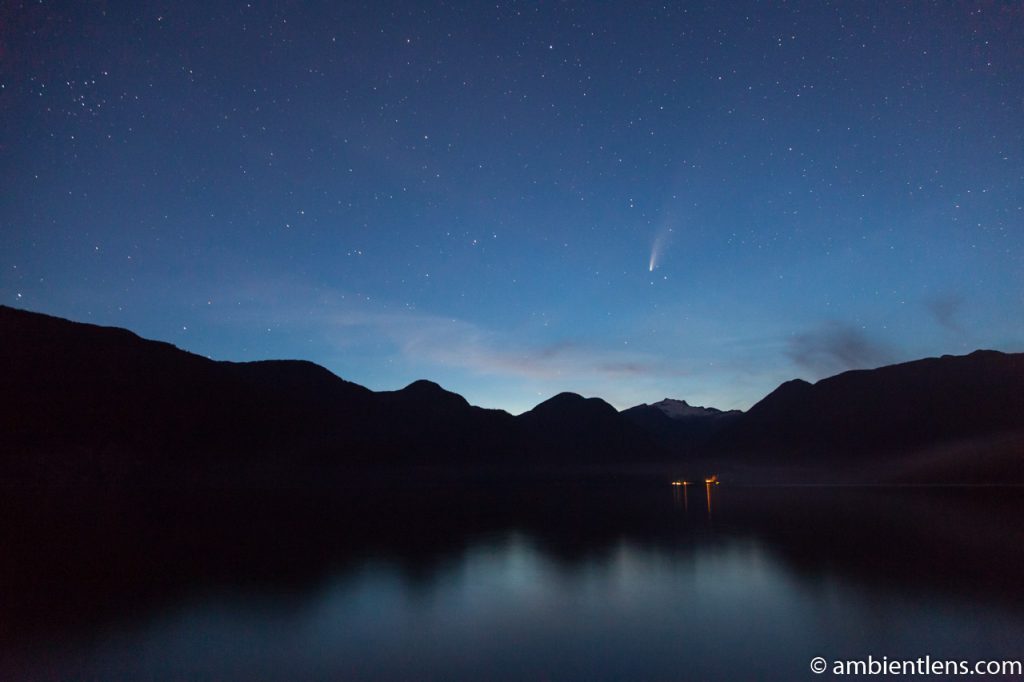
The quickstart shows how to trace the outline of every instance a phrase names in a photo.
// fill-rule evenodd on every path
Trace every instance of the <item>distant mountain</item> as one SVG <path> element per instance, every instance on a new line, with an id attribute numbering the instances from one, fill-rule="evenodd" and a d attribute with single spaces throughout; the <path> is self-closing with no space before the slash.
<path id="1" fill-rule="evenodd" d="M 367 454 L 356 427 L 372 416 L 372 391 L 337 377 L 322 367 L 303 361 L 275 361 L 244 363 L 215 362 L 165 343 L 145 340 L 126 330 L 78 323 L 0 306 L 0 391 L 5 403 L 0 414 L 0 465 L 6 474 L 62 480 L 135 478 L 167 476 L 174 480 L 230 475 L 241 481 L 257 471 L 302 464 L 329 452 L 335 459 L 356 460 Z"/>
<path id="2" fill-rule="evenodd" d="M 371 467 L 398 465 L 462 466 L 477 465 L 512 467 L 528 463 L 556 464 L 627 462 L 638 457 L 638 448 L 658 449 L 610 407 L 596 415 L 587 410 L 561 409 L 558 398 L 522 417 L 472 406 L 462 397 L 428 381 L 417 381 L 398 391 L 376 392 L 340 378 L 312 362 L 285 360 L 239 363 L 214 361 L 161 342 L 145 340 L 126 330 L 78 323 L 0 305 L 0 395 L 4 395 L 0 421 L 0 477 L 48 481 L 162 481 L 170 483 L 256 484 L 313 478 L 322 480 Z"/>
<path id="3" fill-rule="evenodd" d="M 625 410 L 620 414 L 649 434 L 660 446 L 677 455 L 688 455 L 700 450 L 714 435 L 734 422 L 742 413 L 737 410 L 724 411 L 711 407 L 691 406 L 686 401 L 667 398 L 656 403 L 639 405 Z"/>
<path id="4" fill-rule="evenodd" d="M 848 371 L 812 384 L 799 380 L 785 382 L 712 439 L 711 447 L 718 454 L 743 454 L 762 461 L 841 466 L 891 464 L 896 456 L 942 447 L 945 453 L 962 452 L 962 461 L 942 463 L 946 470 L 968 474 L 973 466 L 1020 475 L 1024 469 L 1024 355 L 981 350 L 965 356 L 941 356 L 869 370 Z M 915 466 L 926 470 L 931 464 L 924 457 Z"/>
<path id="5" fill-rule="evenodd" d="M 472 406 L 461 396 L 429 381 L 417 381 L 398 391 L 376 392 L 342 379 L 314 363 L 290 360 L 239 363 L 214 361 L 120 329 L 83 324 L 0 305 L 0 480 L 121 484 L 145 482 L 169 485 L 325 485 L 349 474 L 398 466 L 434 467 L 466 471 L 491 468 L 513 471 L 529 467 L 560 468 L 583 465 L 619 468 L 646 462 L 705 471 L 752 468 L 798 471 L 809 481 L 837 471 L 852 480 L 876 480 L 933 481 L 1024 481 L 1024 355 L 980 350 L 967 356 L 943 356 L 876 369 L 847 372 L 812 384 L 797 379 L 783 384 L 745 413 L 693 406 L 671 398 L 619 412 L 602 400 L 563 392 L 519 416 Z"/>
<path id="6" fill-rule="evenodd" d="M 543 451 L 566 453 L 571 460 L 587 459 L 594 463 L 611 464 L 619 461 L 616 453 L 629 452 L 631 461 L 640 462 L 658 459 L 666 459 L 667 455 L 644 430 L 623 417 L 609 404 L 598 398 L 586 398 L 574 393 L 562 392 L 518 417 L 525 442 L 539 444 Z"/>
<path id="7" fill-rule="evenodd" d="M 409 462 L 420 464 L 502 464 L 514 455 L 513 443 L 517 440 L 515 417 L 503 411 L 471 406 L 464 397 L 428 380 L 418 380 L 400 390 L 372 393 L 375 418 L 368 445 L 371 450 L 387 451 L 389 459 L 397 463 Z"/>
<path id="8" fill-rule="evenodd" d="M 713 407 L 691 406 L 684 400 L 666 398 L 661 401 L 654 403 L 649 406 L 657 409 L 672 419 L 682 419 L 694 417 L 707 417 L 721 415 L 723 411 Z"/>

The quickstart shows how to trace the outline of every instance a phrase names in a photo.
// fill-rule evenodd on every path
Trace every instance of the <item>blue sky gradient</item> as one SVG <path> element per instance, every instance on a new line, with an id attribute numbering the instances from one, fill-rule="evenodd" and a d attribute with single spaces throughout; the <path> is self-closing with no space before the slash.
<path id="1" fill-rule="evenodd" d="M 218 359 L 305 358 L 372 389 L 392 389 L 426 376 L 476 403 L 520 412 L 564 389 L 602 397 L 621 408 L 670 396 L 724 408 L 745 408 L 788 378 L 816 379 L 846 369 L 982 348 L 1024 351 L 1024 8 L 1018 3 L 695 3 L 145 2 L 13 4 L 0 22 L 0 302 L 134 331 Z"/>

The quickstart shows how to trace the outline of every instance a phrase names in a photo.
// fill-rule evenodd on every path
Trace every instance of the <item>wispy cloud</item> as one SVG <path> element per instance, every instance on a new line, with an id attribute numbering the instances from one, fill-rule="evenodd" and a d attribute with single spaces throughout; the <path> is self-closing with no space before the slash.
<path id="1" fill-rule="evenodd" d="M 610 378 L 651 375 L 680 375 L 680 370 L 645 354 L 598 347 L 574 340 L 564 340 L 543 344 L 531 344 L 479 326 L 468 321 L 414 312 L 384 313 L 356 313 L 336 309 L 325 316 L 326 326 L 340 331 L 356 329 L 361 333 L 389 342 L 406 358 L 412 361 L 468 370 L 476 373 L 512 376 L 535 379 L 550 379 L 580 375 Z"/>
<path id="2" fill-rule="evenodd" d="M 963 333 L 963 328 L 958 319 L 958 315 L 963 303 L 962 299 L 954 294 L 941 294 L 928 299 L 925 303 L 928 310 L 938 324 L 949 331 L 956 333 Z"/>
<path id="3" fill-rule="evenodd" d="M 787 354 L 796 365 L 819 376 L 825 376 L 851 369 L 878 367 L 892 361 L 892 354 L 885 345 L 870 338 L 861 329 L 835 322 L 829 322 L 817 329 L 794 336 L 788 341 Z"/>
<path id="4" fill-rule="evenodd" d="M 262 325 L 272 322 L 291 329 L 302 329 L 338 349 L 349 349 L 362 345 L 384 346 L 410 364 L 465 370 L 475 374 L 511 377 L 535 380 L 558 380 L 569 385 L 582 385 L 598 380 L 653 377 L 664 378 L 686 374 L 680 367 L 660 357 L 642 352 L 608 347 L 570 338 L 541 342 L 522 338 L 523 334 L 494 330 L 463 319 L 390 306 L 385 303 L 334 291 L 278 283 L 272 290 L 248 289 L 246 311 L 233 310 L 233 318 Z"/>

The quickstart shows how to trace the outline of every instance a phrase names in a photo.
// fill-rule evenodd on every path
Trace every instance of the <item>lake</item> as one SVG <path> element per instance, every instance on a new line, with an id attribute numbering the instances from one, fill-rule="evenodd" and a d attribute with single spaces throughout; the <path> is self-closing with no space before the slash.
<path id="1" fill-rule="evenodd" d="M 222 493 L 185 500 L 170 495 L 92 496 L 18 491 L 5 497 L 2 539 L 10 550 L 0 562 L 0 671 L 4 679 L 379 680 L 561 680 L 812 679 L 810 659 L 904 659 L 999 660 L 1024 658 L 1024 508 L 1021 489 L 975 488 L 671 487 L 664 481 L 598 479 L 509 485 L 483 482 L 316 495 L 278 494 L 271 498 Z"/>

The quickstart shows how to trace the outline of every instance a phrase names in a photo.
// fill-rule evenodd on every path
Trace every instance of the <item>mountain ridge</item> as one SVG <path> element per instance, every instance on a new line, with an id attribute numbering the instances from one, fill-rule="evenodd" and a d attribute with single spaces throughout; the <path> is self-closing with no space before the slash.
<path id="1" fill-rule="evenodd" d="M 122 482 L 165 480 L 178 484 L 264 484 L 269 481 L 331 480 L 371 468 L 403 466 L 452 467 L 464 472 L 488 466 L 505 470 L 583 466 L 626 467 L 659 463 L 665 467 L 797 467 L 811 472 L 851 471 L 911 480 L 964 479 L 1024 481 L 1024 355 L 982 349 L 963 356 L 944 355 L 867 370 L 852 370 L 812 383 L 797 379 L 784 382 L 745 412 L 693 406 L 672 398 L 619 411 L 603 400 L 563 391 L 520 415 L 471 405 L 464 397 L 424 378 L 395 391 L 373 391 L 306 360 L 217 361 L 114 327 L 104 327 L 0 306 L 0 393 L 6 397 L 0 415 L 0 476 L 4 480 Z"/>
<path id="2" fill-rule="evenodd" d="M 627 462 L 635 446 L 657 453 L 658 448 L 603 401 L 608 410 L 574 412 L 575 400 L 556 399 L 539 412 L 561 425 L 559 429 L 538 429 L 535 419 L 470 405 L 464 397 L 428 380 L 418 380 L 399 390 L 377 392 L 341 378 L 320 366 L 304 360 L 273 360 L 239 363 L 213 360 L 120 329 L 84 324 L 0 305 L 0 387 L 10 403 L 0 416 L 0 474 L 37 480 L 62 479 L 132 480 L 138 477 L 230 481 L 286 479 L 295 471 L 309 478 L 343 476 L 354 471 L 391 466 L 551 466 Z"/>

